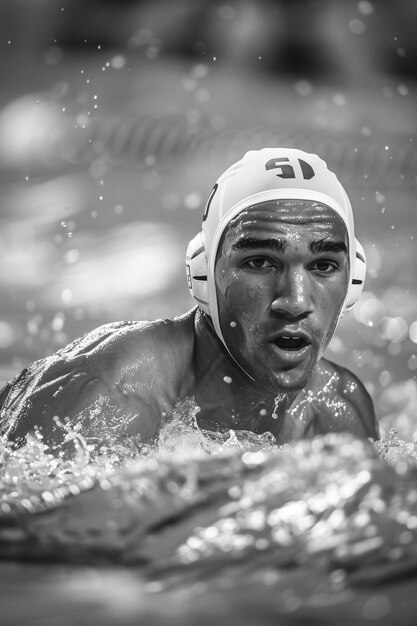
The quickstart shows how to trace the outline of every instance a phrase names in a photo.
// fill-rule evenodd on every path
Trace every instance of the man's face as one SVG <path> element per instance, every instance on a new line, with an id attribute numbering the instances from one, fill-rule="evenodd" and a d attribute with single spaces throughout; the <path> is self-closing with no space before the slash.
<path id="1" fill-rule="evenodd" d="M 345 225 L 338 215 L 327 206 L 305 200 L 262 202 L 241 212 L 228 226 L 222 238 L 216 260 L 215 275 L 221 329 L 228 349 L 241 367 L 257 381 L 277 391 L 295 391 L 305 386 L 333 333 L 347 291 L 349 274 L 348 239 Z"/>

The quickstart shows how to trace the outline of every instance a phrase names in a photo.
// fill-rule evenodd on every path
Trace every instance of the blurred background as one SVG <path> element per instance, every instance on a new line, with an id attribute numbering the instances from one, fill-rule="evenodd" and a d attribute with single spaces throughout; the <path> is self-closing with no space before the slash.
<path id="1" fill-rule="evenodd" d="M 184 256 L 187 242 L 199 230 L 203 206 L 217 176 L 248 149 L 281 144 L 319 153 L 340 178 L 352 199 L 359 237 L 368 255 L 369 271 L 365 291 L 353 314 L 342 320 L 327 356 L 353 369 L 364 380 L 375 401 L 384 431 L 393 424 L 405 439 L 417 432 L 417 250 L 416 190 L 417 186 L 417 5 L 416 1 L 254 0 L 0 0 L 0 385 L 30 361 L 50 354 L 79 335 L 103 323 L 123 319 L 149 319 L 179 314 L 192 307 L 184 276 Z"/>

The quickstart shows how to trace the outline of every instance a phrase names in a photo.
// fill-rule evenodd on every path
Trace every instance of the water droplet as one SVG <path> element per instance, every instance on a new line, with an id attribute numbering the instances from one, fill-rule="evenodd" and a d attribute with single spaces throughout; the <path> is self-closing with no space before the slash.
<path id="1" fill-rule="evenodd" d="M 79 259 L 80 254 L 78 249 L 71 249 L 66 252 L 64 256 L 64 259 L 66 263 L 71 264 L 77 262 Z"/>
<path id="2" fill-rule="evenodd" d="M 304 80 L 300 80 L 295 83 L 295 90 L 297 94 L 303 97 L 305 97 L 309 95 L 313 92 L 313 86 L 310 81 Z"/>
<path id="3" fill-rule="evenodd" d="M 362 20 L 355 18 L 351 20 L 350 19 L 348 26 L 351 32 L 356 35 L 360 35 L 364 33 L 366 29 L 366 25 L 365 24 Z"/>
<path id="4" fill-rule="evenodd" d="M 184 203 L 186 208 L 192 210 L 198 209 L 201 207 L 202 199 L 200 194 L 198 193 L 190 193 L 192 194 L 188 194 L 185 198 L 185 202 Z"/>
<path id="5" fill-rule="evenodd" d="M 417 320 L 416 320 L 412 322 L 409 328 L 409 337 L 412 342 L 416 344 L 417 344 Z"/>
<path id="6" fill-rule="evenodd" d="M 278 412 L 280 404 L 280 403 L 282 400 L 282 396 L 279 395 L 275 397 L 274 402 L 274 408 L 272 413 L 272 417 L 274 420 L 278 419 L 279 415 Z"/>
<path id="7" fill-rule="evenodd" d="M 374 13 L 374 7 L 372 3 L 368 1 L 363 0 L 363 1 L 358 2 L 358 11 L 364 15 L 370 15 Z"/>
<path id="8" fill-rule="evenodd" d="M 63 302 L 68 303 L 72 301 L 73 295 L 71 289 L 67 288 L 62 291 L 61 296 Z"/>
<path id="9" fill-rule="evenodd" d="M 111 63 L 112 68 L 117 70 L 122 68 L 125 66 L 126 60 L 124 56 L 120 55 L 117 55 L 112 58 Z"/>
<path id="10" fill-rule="evenodd" d="M 412 371 L 416 371 L 417 369 L 417 355 L 415 354 L 413 354 L 409 357 L 408 362 L 408 368 Z"/>
<path id="11" fill-rule="evenodd" d="M 334 104 L 339 107 L 342 107 L 346 105 L 346 99 L 344 95 L 339 93 L 336 94 L 335 93 L 332 99 Z"/>
<path id="12" fill-rule="evenodd" d="M 382 387 L 384 387 L 388 386 L 391 382 L 392 379 L 391 376 L 390 372 L 386 370 L 384 370 L 380 373 L 379 378 L 379 382 Z"/>
<path id="13" fill-rule="evenodd" d="M 207 65 L 203 63 L 197 63 L 192 69 L 192 75 L 195 79 L 200 80 L 204 78 L 208 75 L 210 70 L 208 65 Z"/>
<path id="14" fill-rule="evenodd" d="M 0 320 L 0 348 L 4 349 L 12 346 L 16 338 L 13 328 L 9 322 L 2 320 Z"/>
<path id="15" fill-rule="evenodd" d="M 399 316 L 395 317 L 389 317 L 387 316 L 382 318 L 378 326 L 378 330 L 380 337 L 388 341 L 395 343 L 401 343 L 406 338 L 409 333 L 409 328 L 407 323 L 404 318 Z"/>
<path id="16" fill-rule="evenodd" d="M 149 60 L 155 60 L 158 58 L 159 54 L 159 48 L 153 45 L 151 45 L 146 49 L 145 53 L 145 57 Z"/>
<path id="17" fill-rule="evenodd" d="M 65 321 L 65 314 L 62 312 L 58 312 L 54 317 L 51 323 L 52 330 L 55 332 L 59 332 L 63 330 L 64 325 Z"/>
<path id="18" fill-rule="evenodd" d="M 366 600 L 363 606 L 362 613 L 365 620 L 374 621 L 378 620 L 383 617 L 390 613 L 391 608 L 391 604 L 390 599 L 386 596 L 382 594 L 378 594 L 373 596 Z"/>

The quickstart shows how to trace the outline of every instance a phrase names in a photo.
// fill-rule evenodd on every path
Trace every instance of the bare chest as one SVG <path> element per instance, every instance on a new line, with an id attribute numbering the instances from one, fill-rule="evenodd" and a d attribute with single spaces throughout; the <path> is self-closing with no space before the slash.
<path id="1" fill-rule="evenodd" d="M 342 432 L 350 429 L 357 417 L 355 409 L 340 390 L 338 372 L 319 372 L 317 377 L 311 383 L 309 387 L 298 392 L 295 398 L 285 405 L 280 395 L 264 397 L 261 395 L 248 393 L 241 389 L 236 392 L 227 381 L 219 382 L 215 386 L 209 385 L 197 390 L 193 398 L 198 409 L 197 416 L 197 424 L 201 429 L 226 431 L 230 429 L 251 431 L 260 434 L 271 431 L 280 445 L 298 439 L 309 438 L 331 432 Z"/>

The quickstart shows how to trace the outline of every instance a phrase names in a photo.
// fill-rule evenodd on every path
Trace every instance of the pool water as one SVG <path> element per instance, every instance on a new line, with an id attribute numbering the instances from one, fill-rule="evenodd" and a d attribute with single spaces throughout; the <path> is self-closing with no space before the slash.
<path id="1" fill-rule="evenodd" d="M 262 560 L 262 567 L 278 562 L 301 563 L 303 559 L 320 557 L 347 570 L 355 570 L 370 563 L 397 564 L 412 557 L 417 537 L 417 445 L 400 439 L 393 429 L 386 438 L 374 444 L 344 435 L 331 435 L 277 447 L 271 434 L 256 435 L 247 431 L 232 431 L 223 434 L 200 430 L 192 410 L 188 422 L 178 417 L 161 430 L 158 443 L 141 448 L 131 440 L 124 441 L 89 442 L 78 433 L 68 430 L 61 450 L 49 451 L 39 434 L 29 434 L 25 445 L 15 451 L 3 440 L 1 453 L 0 548 L 4 556 L 81 561 L 102 561 L 145 564 L 165 575 L 170 568 L 197 568 L 202 578 L 210 578 L 214 564 L 216 568 L 240 561 Z"/>

